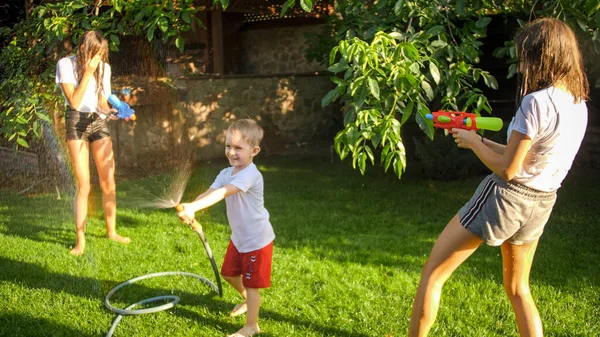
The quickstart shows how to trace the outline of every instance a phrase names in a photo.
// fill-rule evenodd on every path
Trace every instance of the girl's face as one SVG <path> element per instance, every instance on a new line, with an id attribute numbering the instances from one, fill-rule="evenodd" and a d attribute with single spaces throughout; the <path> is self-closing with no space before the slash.
<path id="1" fill-rule="evenodd" d="M 233 130 L 235 131 L 227 132 L 226 136 L 225 153 L 229 161 L 230 165 L 234 167 L 234 172 L 241 170 L 251 164 L 254 156 L 256 156 L 260 150 L 260 148 L 256 146 L 252 146 L 245 141 L 241 136 L 240 132 Z"/>

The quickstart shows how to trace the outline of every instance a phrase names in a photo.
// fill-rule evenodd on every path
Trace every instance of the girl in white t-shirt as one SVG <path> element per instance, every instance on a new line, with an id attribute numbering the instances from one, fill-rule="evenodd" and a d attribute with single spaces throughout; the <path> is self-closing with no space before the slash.
<path id="1" fill-rule="evenodd" d="M 583 138 L 587 123 L 587 108 L 585 103 L 589 90 L 576 37 L 568 25 L 556 19 L 546 18 L 528 23 L 514 39 L 519 62 L 521 99 L 519 107 L 509 127 L 507 146 L 486 139 L 471 131 L 459 129 L 452 130 L 457 146 L 472 150 L 493 173 L 484 179 L 473 196 L 450 221 L 438 238 L 423 269 L 413 306 L 408 336 L 426 336 L 436 317 L 443 285 L 457 267 L 461 264 L 484 242 L 492 246 L 501 246 L 504 287 L 513 307 L 520 336 L 543 336 L 541 319 L 529 289 L 529 276 L 538 241 L 554 205 L 557 191 L 570 168 Z"/>
<path id="2" fill-rule="evenodd" d="M 85 231 L 88 197 L 90 190 L 89 156 L 90 149 L 96 165 L 102 191 L 102 201 L 108 238 L 123 243 L 129 243 L 130 239 L 119 235 L 116 231 L 116 186 L 114 178 L 115 165 L 111 139 L 107 121 L 111 109 L 108 104 L 107 99 L 111 92 L 110 78 L 111 74 L 111 69 L 108 63 L 108 43 L 101 33 L 96 31 L 88 31 L 81 38 L 76 50 L 75 56 L 66 57 L 59 60 L 57 64 L 56 75 L 56 82 L 61 89 L 66 102 L 66 122 L 67 144 L 73 163 L 77 186 L 75 216 L 77 240 L 75 246 L 69 253 L 78 256 L 84 253 L 85 245 Z"/>

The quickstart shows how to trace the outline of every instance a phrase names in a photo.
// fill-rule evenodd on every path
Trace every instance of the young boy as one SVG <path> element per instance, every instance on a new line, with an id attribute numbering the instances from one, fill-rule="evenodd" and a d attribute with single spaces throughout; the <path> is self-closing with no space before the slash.
<path id="1" fill-rule="evenodd" d="M 269 220 L 269 212 L 264 208 L 263 189 L 263 179 L 261 174 L 253 163 L 253 159 L 260 151 L 259 145 L 263 137 L 263 130 L 254 120 L 243 119 L 235 122 L 228 128 L 226 137 L 225 154 L 231 166 L 222 170 L 208 190 L 201 194 L 192 203 L 183 203 L 184 210 L 177 215 L 184 222 L 189 223 L 194 217 L 194 213 L 225 199 L 228 219 L 232 232 L 230 240 L 221 270 L 222 277 L 239 292 L 245 301 L 234 308 L 230 316 L 237 316 L 247 312 L 245 326 L 229 337 L 247 337 L 259 333 L 258 318 L 260 303 L 259 289 L 270 287 L 273 242 L 275 235 Z"/>

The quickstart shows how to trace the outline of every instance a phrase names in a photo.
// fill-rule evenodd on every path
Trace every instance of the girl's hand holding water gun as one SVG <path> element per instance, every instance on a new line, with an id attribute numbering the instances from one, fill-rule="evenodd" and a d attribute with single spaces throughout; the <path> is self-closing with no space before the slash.
<path id="1" fill-rule="evenodd" d="M 459 148 L 472 149 L 473 146 L 478 143 L 483 143 L 483 137 L 474 130 L 469 130 L 456 128 L 452 128 L 451 130 L 453 138 L 454 138 L 455 142 Z"/>

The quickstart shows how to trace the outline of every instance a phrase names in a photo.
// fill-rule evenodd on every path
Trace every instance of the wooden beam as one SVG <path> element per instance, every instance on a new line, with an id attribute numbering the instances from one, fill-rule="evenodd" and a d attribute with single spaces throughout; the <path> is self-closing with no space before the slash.
<path id="1" fill-rule="evenodd" d="M 211 29 L 212 45 L 213 73 L 224 74 L 224 59 L 223 36 L 223 24 L 222 15 L 223 13 L 221 7 L 218 7 L 217 9 L 211 12 Z"/>

